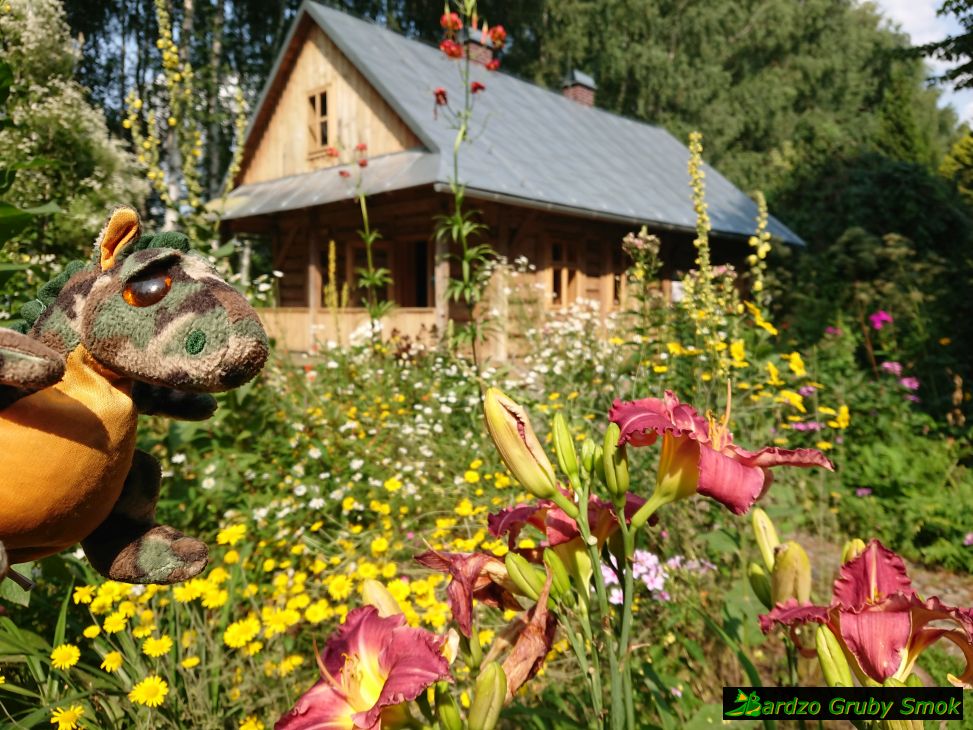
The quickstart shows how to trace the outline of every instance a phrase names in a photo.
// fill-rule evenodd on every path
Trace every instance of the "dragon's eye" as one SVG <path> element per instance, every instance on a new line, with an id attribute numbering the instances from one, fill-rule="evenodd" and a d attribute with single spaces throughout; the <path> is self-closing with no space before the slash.
<path id="1" fill-rule="evenodd" d="M 153 272 L 140 278 L 134 279 L 128 282 L 123 292 L 123 297 L 128 304 L 137 307 L 145 307 L 155 304 L 165 297 L 171 288 L 172 278 L 166 272 Z"/>

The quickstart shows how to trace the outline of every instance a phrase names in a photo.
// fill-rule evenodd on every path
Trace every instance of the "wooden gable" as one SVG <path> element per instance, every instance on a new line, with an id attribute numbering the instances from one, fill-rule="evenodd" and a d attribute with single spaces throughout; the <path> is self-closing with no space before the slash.
<path id="1" fill-rule="evenodd" d="M 421 142 L 358 70 L 317 25 L 305 16 L 282 57 L 279 69 L 257 114 L 245 148 L 237 184 L 255 183 L 307 172 L 338 163 L 322 152 L 325 145 L 341 149 L 341 160 L 351 160 L 355 144 L 366 143 L 370 157 L 421 147 Z M 323 126 L 327 126 L 327 138 L 322 145 Z M 326 95 L 326 110 L 323 103 L 322 94 Z"/>

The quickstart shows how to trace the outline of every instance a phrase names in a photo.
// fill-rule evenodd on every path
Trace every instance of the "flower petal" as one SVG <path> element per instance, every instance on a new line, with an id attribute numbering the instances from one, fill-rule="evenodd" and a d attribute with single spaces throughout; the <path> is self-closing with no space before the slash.
<path id="1" fill-rule="evenodd" d="M 355 715 L 354 720 L 357 726 L 363 728 L 377 727 L 383 708 L 413 700 L 436 681 L 450 678 L 449 664 L 442 652 L 444 637 L 437 636 L 426 630 L 399 625 L 392 632 L 391 638 L 382 649 L 381 664 L 388 674 L 378 700 L 372 708 Z"/>
<path id="2" fill-rule="evenodd" d="M 914 593 L 903 560 L 892 551 L 886 548 L 877 540 L 871 540 L 861 554 L 841 567 L 839 575 L 834 584 L 832 605 L 840 605 L 846 608 L 859 608 L 870 602 L 874 603 L 899 593 L 909 595 Z"/>
<path id="3" fill-rule="evenodd" d="M 321 655 L 324 667 L 333 677 L 338 678 L 342 671 L 348 657 L 357 656 L 371 670 L 377 672 L 380 665 L 380 659 L 383 648 L 391 639 L 393 630 L 406 622 L 404 616 L 398 615 L 384 619 L 379 616 L 377 609 L 371 606 L 363 606 L 349 612 L 345 620 L 328 641 Z"/>
<path id="4" fill-rule="evenodd" d="M 704 442 L 708 441 L 708 424 L 690 405 L 680 403 L 677 397 L 670 391 L 666 391 L 664 399 L 650 398 L 626 402 L 615 400 L 609 413 L 609 419 L 620 427 L 619 446 L 629 442 L 635 447 L 653 445 L 658 435 L 669 433 L 677 437 L 685 435 Z"/>
<path id="5" fill-rule="evenodd" d="M 521 686 L 538 672 L 553 644 L 554 636 L 557 626 L 556 616 L 548 612 L 547 605 L 552 580 L 549 573 L 544 586 L 539 596 L 537 604 L 528 612 L 526 625 L 520 633 L 512 650 L 503 663 L 503 668 L 507 681 L 507 701 L 509 701 Z"/>
<path id="6" fill-rule="evenodd" d="M 896 674 L 907 658 L 906 648 L 912 635 L 912 620 L 909 597 L 898 594 L 878 604 L 859 609 L 847 610 L 838 607 L 840 636 L 864 674 L 880 683 Z"/>
<path id="7" fill-rule="evenodd" d="M 746 465 L 701 443 L 699 450 L 699 476 L 697 489 L 698 493 L 712 498 L 724 505 L 733 513 L 739 515 L 745 514 L 762 494 L 767 476 L 762 468 Z"/>
<path id="8" fill-rule="evenodd" d="M 783 449 L 776 447 L 765 447 L 753 452 L 747 450 L 734 444 L 730 444 L 728 448 L 732 450 L 737 460 L 749 466 L 768 468 L 776 466 L 818 467 L 834 471 L 834 465 L 820 450 L 803 448 L 799 449 Z"/>
<path id="9" fill-rule="evenodd" d="M 344 696 L 340 693 L 325 679 L 321 679 L 299 698 L 292 709 L 283 715 L 274 725 L 274 730 L 346 730 L 351 726 L 354 709 L 349 705 Z"/>
<path id="10" fill-rule="evenodd" d="M 800 604 L 794 597 L 783 603 L 778 603 L 768 614 L 764 614 L 759 617 L 760 627 L 765 634 L 770 632 L 775 623 L 787 627 L 792 627 L 811 622 L 826 624 L 829 619 L 829 608 L 810 604 Z"/>

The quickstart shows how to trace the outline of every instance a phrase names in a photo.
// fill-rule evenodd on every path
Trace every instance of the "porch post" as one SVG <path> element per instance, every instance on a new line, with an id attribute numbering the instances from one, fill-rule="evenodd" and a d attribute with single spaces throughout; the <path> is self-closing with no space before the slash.
<path id="1" fill-rule="evenodd" d="M 449 309 L 449 304 L 447 294 L 447 286 L 450 274 L 449 247 L 445 240 L 437 239 L 435 244 L 434 275 L 435 315 L 435 323 L 440 339 L 445 339 L 447 332 Z"/>
<path id="2" fill-rule="evenodd" d="M 307 247 L 308 255 L 307 278 L 308 312 L 308 351 L 314 353 L 318 350 L 315 333 L 315 325 L 317 321 L 317 315 L 320 305 L 322 286 L 322 275 L 320 267 L 320 239 L 314 217 L 309 217 L 307 232 Z"/>

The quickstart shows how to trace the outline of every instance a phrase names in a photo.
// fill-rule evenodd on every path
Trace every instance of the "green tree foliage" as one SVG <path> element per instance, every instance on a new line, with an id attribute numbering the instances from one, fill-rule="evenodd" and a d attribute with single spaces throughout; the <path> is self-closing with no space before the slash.
<path id="1" fill-rule="evenodd" d="M 967 130 L 953 145 L 948 153 L 943 159 L 939 169 L 940 174 L 952 181 L 968 203 L 973 203 L 973 132 Z"/>
<path id="2" fill-rule="evenodd" d="M 49 251 L 65 256 L 86 251 L 104 220 L 105 209 L 124 201 L 140 205 L 147 188 L 136 173 L 131 156 L 119 141 L 109 137 L 102 113 L 89 105 L 84 89 L 73 77 L 79 55 L 57 0 L 9 0 L 0 11 L 0 45 L 14 75 L 8 108 L 12 124 L 0 128 L 0 161 L 24 161 L 4 199 L 21 208 L 31 208 L 56 200 L 62 212 L 44 219 L 41 224 L 10 243 L 14 253 L 19 247 L 35 255 Z"/>

